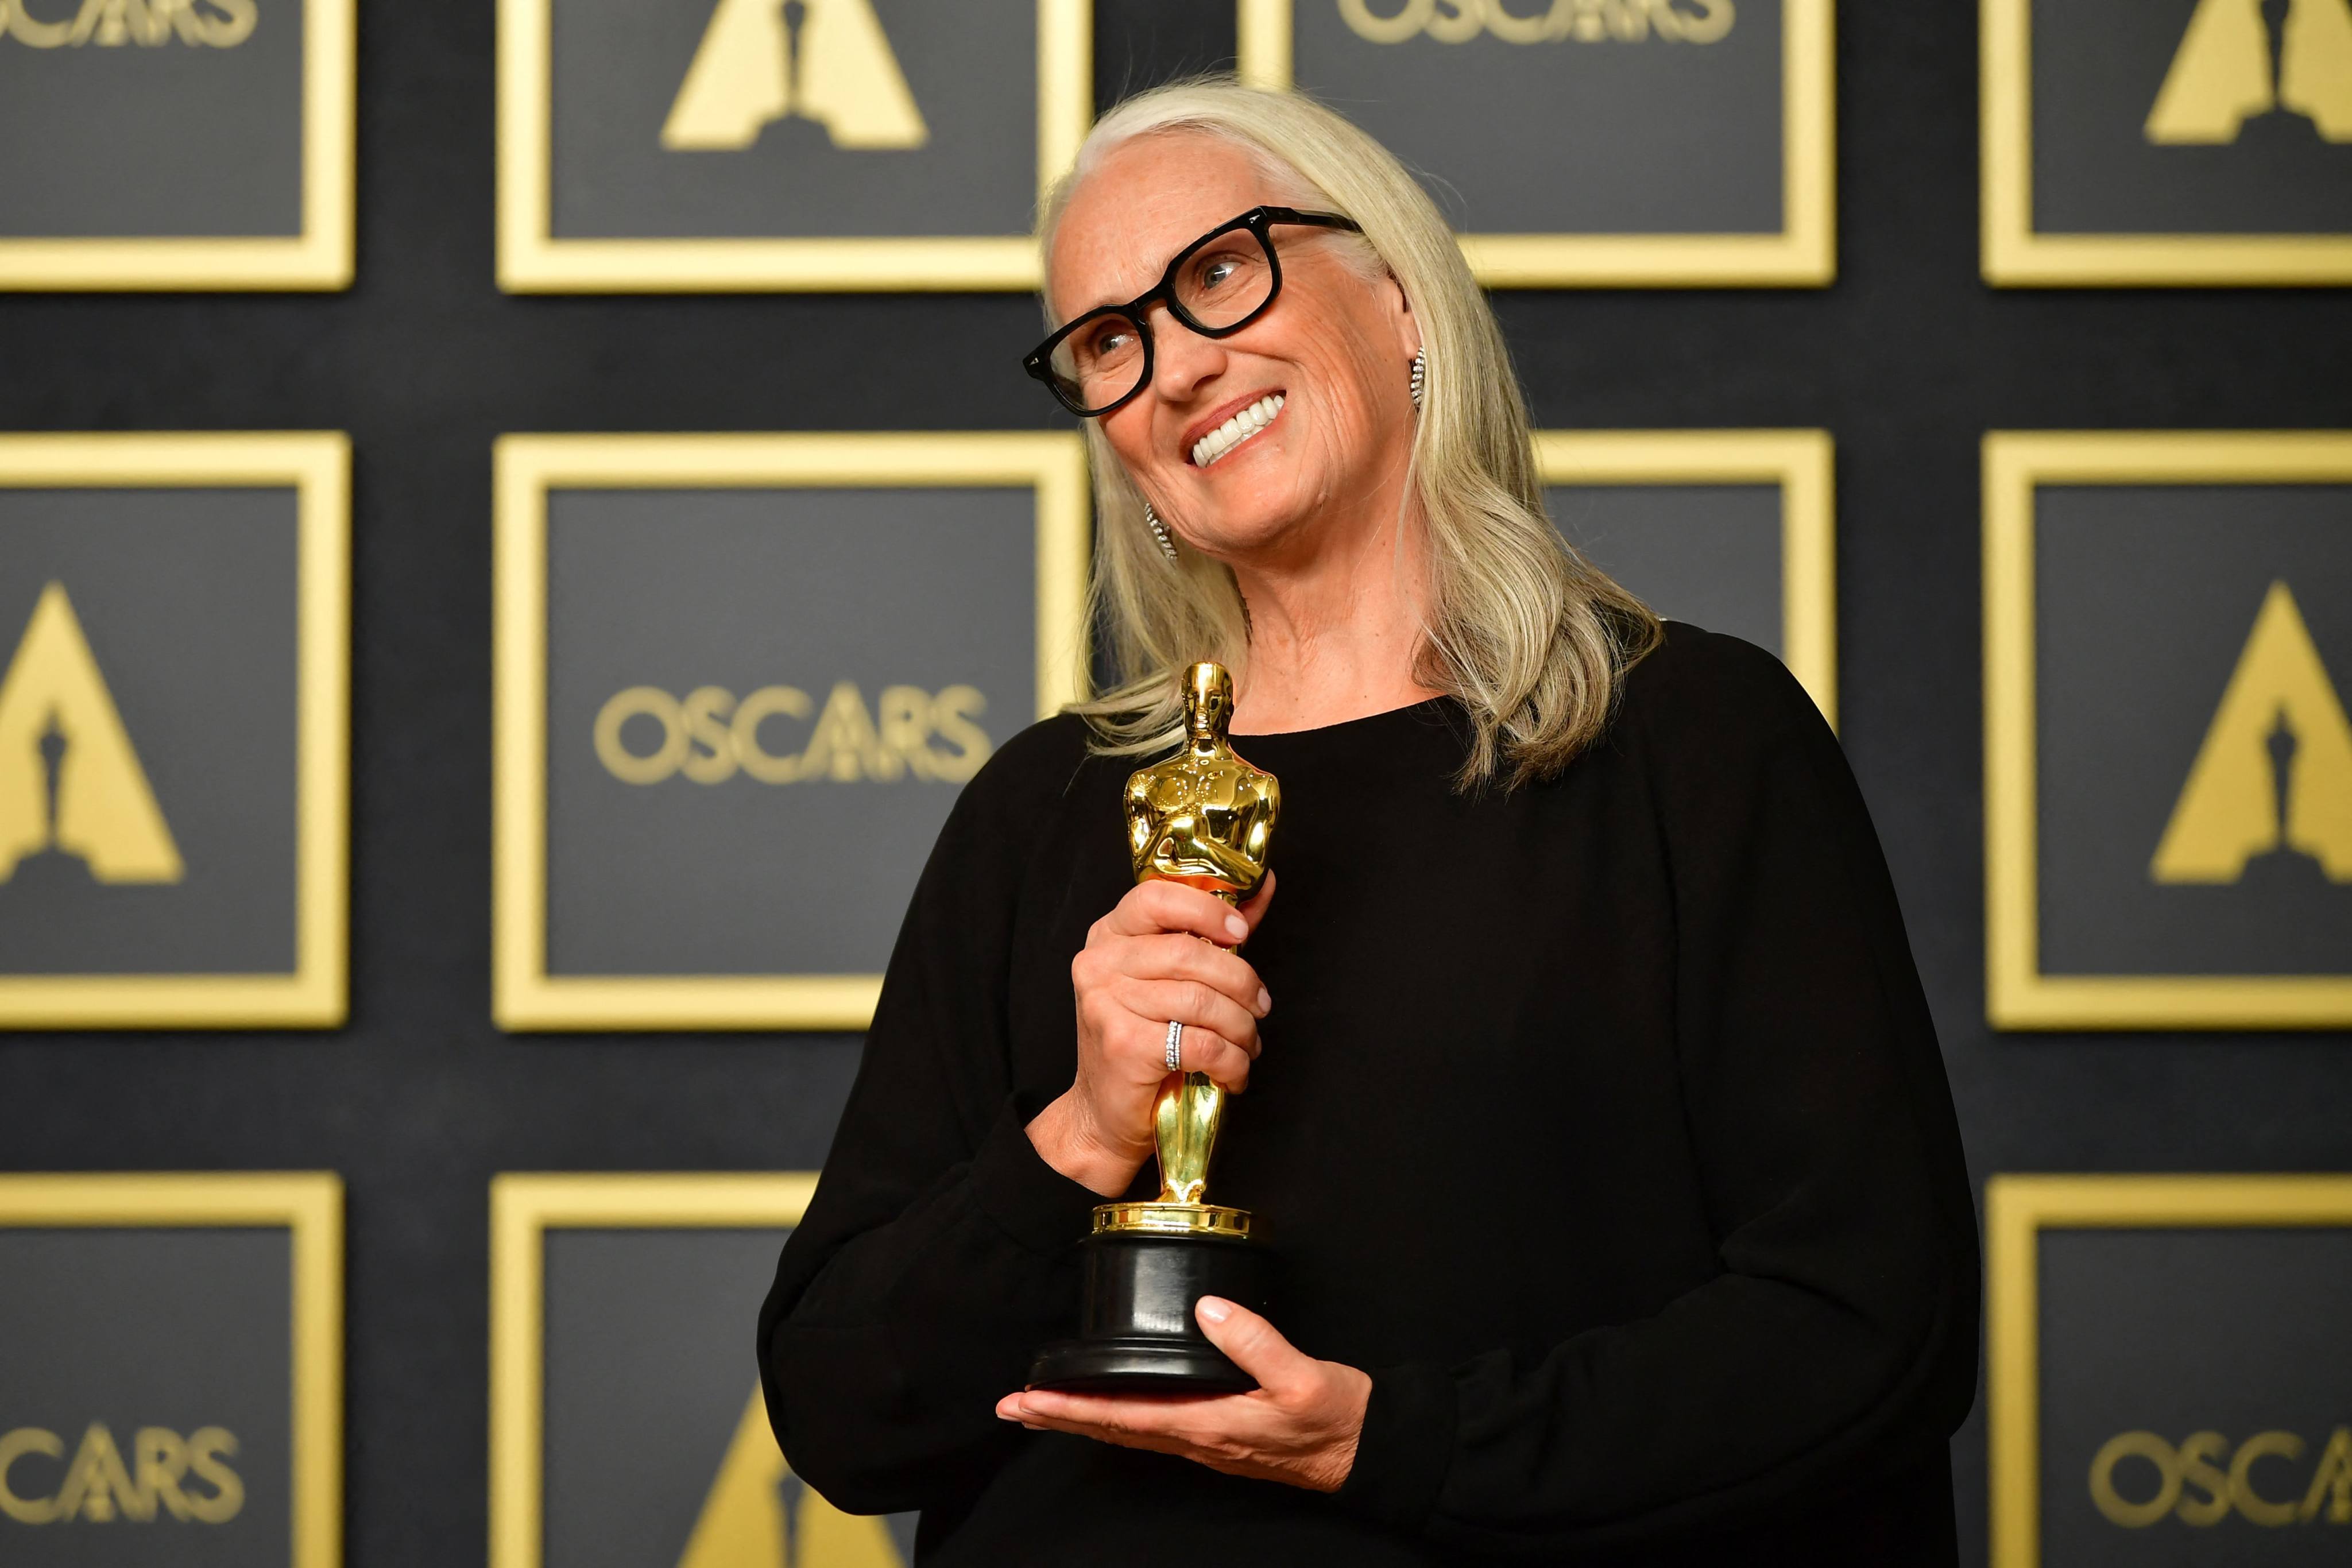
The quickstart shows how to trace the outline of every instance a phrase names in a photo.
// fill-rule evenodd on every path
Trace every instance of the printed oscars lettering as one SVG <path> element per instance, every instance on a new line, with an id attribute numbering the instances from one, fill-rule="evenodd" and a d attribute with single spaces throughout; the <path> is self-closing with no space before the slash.
<path id="1" fill-rule="evenodd" d="M 173 43 L 193 47 L 225 49 L 239 47 L 250 37 L 258 23 L 257 0 L 0 0 L 0 42 L 10 41 L 37 49 L 72 47 L 161 47 Z"/>
<path id="2" fill-rule="evenodd" d="M 27 1525 L 146 1523 L 167 1520 L 220 1525 L 236 1517 L 246 1502 L 244 1482 L 228 1462 L 239 1448 L 234 1434 L 215 1425 L 185 1435 L 156 1425 L 135 1429 L 127 1455 L 104 1422 L 92 1422 L 68 1460 L 67 1446 L 59 1434 L 38 1427 L 20 1427 L 0 1434 L 0 1515 Z"/>
<path id="3" fill-rule="evenodd" d="M 1378 0 L 1336 0 L 1341 18 L 1354 34 L 1374 44 L 1400 44 L 1420 35 L 1445 43 L 1464 43 L 1484 33 L 1508 44 L 1640 42 L 1654 37 L 1664 41 L 1711 44 L 1729 34 L 1737 19 L 1733 0 L 1551 0 L 1548 7 L 1527 0 L 1524 9 L 1514 10 L 1508 0 L 1405 0 L 1384 15 L 1375 10 Z"/>
<path id="4" fill-rule="evenodd" d="M 2290 1430 L 2264 1430 L 2235 1443 L 2217 1431 L 2197 1431 L 2176 1445 L 2153 1431 L 2135 1430 L 2117 1434 L 2100 1448 L 2088 1467 L 2089 1494 L 2095 1507 L 2110 1521 L 2127 1530 L 2148 1529 L 2170 1517 L 2198 1529 L 2215 1526 L 2233 1514 L 2265 1529 L 2312 1524 L 2352 1525 L 2352 1427 L 2338 1426 L 2324 1443 L 2313 1444 Z M 2307 1472 L 2301 1467 L 2315 1448 L 2319 1458 Z"/>
<path id="5" fill-rule="evenodd" d="M 656 785 L 677 776 L 703 785 L 719 785 L 740 774 L 761 783 L 938 781 L 961 784 L 974 776 L 992 750 L 991 739 L 976 722 L 986 707 L 984 695 L 970 685 L 950 685 L 934 694 L 916 685 L 883 686 L 870 710 L 855 683 L 835 683 L 821 709 L 804 690 L 786 685 L 761 686 L 740 698 L 716 685 L 698 687 L 681 699 L 655 685 L 630 686 L 605 701 L 593 725 L 593 750 L 608 772 L 626 784 Z M 796 750 L 775 737 L 788 722 L 811 725 Z"/>

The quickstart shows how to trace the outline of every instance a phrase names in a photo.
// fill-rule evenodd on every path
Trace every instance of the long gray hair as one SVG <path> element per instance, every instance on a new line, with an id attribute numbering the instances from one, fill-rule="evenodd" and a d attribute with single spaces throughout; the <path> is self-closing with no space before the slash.
<path id="1" fill-rule="evenodd" d="M 1287 201 L 1343 213 L 1362 225 L 1361 241 L 1341 235 L 1370 277 L 1394 276 L 1420 327 L 1426 362 L 1425 390 L 1408 476 L 1427 524 L 1426 622 L 1413 672 L 1422 685 L 1457 697 L 1472 717 L 1475 740 L 1458 782 L 1471 789 L 1502 775 L 1507 788 L 1558 773 L 1606 727 L 1627 669 L 1658 642 L 1657 618 L 1563 540 L 1544 512 L 1525 405 L 1496 322 L 1442 214 L 1399 160 L 1353 123 L 1312 99 L 1211 78 L 1174 83 L 1126 100 L 1097 122 L 1045 205 L 1042 225 L 1047 253 L 1072 192 L 1114 147 L 1139 137 L 1171 133 L 1212 136 L 1244 149 Z M 1089 607 L 1107 638 L 1116 683 L 1072 709 L 1090 722 L 1098 753 L 1139 757 L 1172 747 L 1182 732 L 1180 674 L 1191 662 L 1214 658 L 1244 680 L 1250 643 L 1246 610 L 1231 570 L 1191 549 L 1171 564 L 1144 525 L 1142 497 L 1094 421 L 1087 423 L 1100 546 Z"/>

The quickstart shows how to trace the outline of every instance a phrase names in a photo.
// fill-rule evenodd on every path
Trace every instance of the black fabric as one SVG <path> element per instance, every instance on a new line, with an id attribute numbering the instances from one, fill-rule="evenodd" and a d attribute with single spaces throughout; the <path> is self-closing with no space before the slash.
<path id="1" fill-rule="evenodd" d="M 1212 1196 L 1256 1212 L 1277 1260 L 1272 1318 L 1303 1350 L 1370 1371 L 1375 1385 L 1353 1475 L 1333 1498 L 999 1422 L 992 1410 L 1040 1343 L 1072 1332 L 1079 1285 L 1072 1250 L 1095 1197 L 1038 1158 L 1022 1128 L 1074 1075 L 1070 957 L 1129 883 L 1118 792 L 1131 762 L 1087 758 L 1076 720 L 1042 723 L 1004 747 L 963 794 L 915 895 L 833 1155 L 760 1322 L 769 1407 L 796 1473 L 850 1511 L 925 1510 L 924 1563 L 1163 1563 L 1424 1564 L 1513 1557 L 1657 1563 L 1759 1558 L 1947 1565 L 1955 1560 L 1946 1438 L 1970 1406 L 1976 1375 L 1978 1270 L 1973 1215 L 1943 1069 L 1874 833 L 1834 737 L 1779 663 L 1748 644 L 1681 625 L 1633 674 L 1610 736 L 1550 784 L 1459 795 L 1464 716 L 1446 700 L 1305 733 L 1234 738 L 1237 750 L 1283 780 L 1275 902 L 1249 952 L 1274 998 L 1263 1060 L 1227 1116 Z"/>

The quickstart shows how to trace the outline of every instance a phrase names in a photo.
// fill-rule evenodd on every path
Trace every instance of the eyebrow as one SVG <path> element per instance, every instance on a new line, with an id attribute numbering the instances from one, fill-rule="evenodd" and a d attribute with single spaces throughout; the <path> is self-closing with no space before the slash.
<path id="1" fill-rule="evenodd" d="M 1109 307 L 1124 306 L 1148 290 L 1162 277 L 1175 255 L 1194 242 L 1189 239 L 1182 243 L 1146 276 L 1147 279 L 1140 287 L 1121 294 L 1105 295 L 1068 313 L 1053 325 L 1058 327 L 1093 311 Z"/>
<path id="2" fill-rule="evenodd" d="M 1231 222 L 1230 217 L 1183 240 L 1167 254 L 1147 275 L 1147 280 L 1140 287 L 1124 294 L 1102 297 L 1050 322 L 1051 328 L 1057 329 L 1094 310 L 1127 305 L 1158 283 L 1165 275 L 1175 256 Z M 1235 216 L 1248 214 L 1258 207 L 1282 204 L 1261 202 L 1237 210 Z"/>

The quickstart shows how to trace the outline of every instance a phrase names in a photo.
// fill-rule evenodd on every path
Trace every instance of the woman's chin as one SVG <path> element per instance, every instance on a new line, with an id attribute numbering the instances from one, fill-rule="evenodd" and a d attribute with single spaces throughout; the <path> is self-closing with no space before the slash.
<path id="1" fill-rule="evenodd" d="M 1280 533 L 1301 519 L 1308 510 L 1314 486 L 1303 483 L 1294 463 L 1274 461 L 1276 453 L 1255 457 L 1244 447 L 1200 473 L 1193 486 L 1202 497 L 1200 509 L 1205 517 L 1214 517 L 1220 533 L 1253 537 Z"/>
<path id="2" fill-rule="evenodd" d="M 1214 558 L 1235 564 L 1278 555 L 1297 540 L 1312 521 L 1304 509 L 1289 506 L 1269 505 L 1213 506 L 1199 521 L 1200 549 Z"/>

